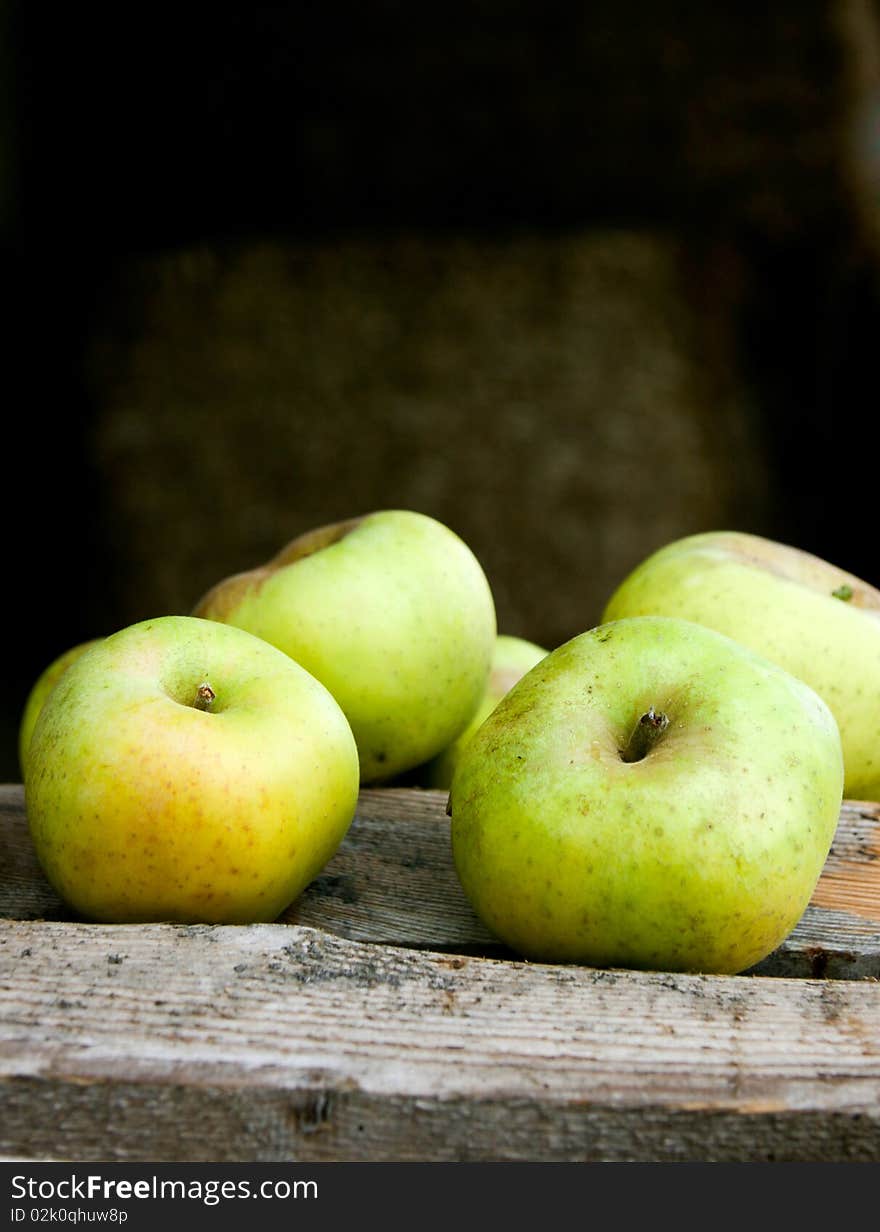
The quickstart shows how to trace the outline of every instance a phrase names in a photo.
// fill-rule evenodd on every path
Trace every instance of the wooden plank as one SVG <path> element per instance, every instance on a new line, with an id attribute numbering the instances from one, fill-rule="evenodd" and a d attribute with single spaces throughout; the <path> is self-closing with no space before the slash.
<path id="1" fill-rule="evenodd" d="M 307 925 L 352 940 L 497 957 L 511 957 L 476 918 L 462 892 L 452 863 L 444 793 L 409 789 L 366 789 L 361 792 L 356 818 L 338 853 L 301 897 L 282 917 L 283 922 Z M 880 804 L 845 801 L 832 849 L 810 906 L 796 928 L 779 949 L 755 969 L 756 974 L 842 978 L 880 978 Z M 37 864 L 27 830 L 22 786 L 0 786 L 0 918 L 66 920 L 73 918 L 48 885 Z"/>
<path id="2" fill-rule="evenodd" d="M 877 982 L 678 975 L 557 966 L 443 954 L 353 942 L 297 925 L 214 926 L 109 926 L 36 922 L 0 923 L 0 1155 L 21 1158 L 187 1161 L 465 1160 L 804 1161 L 880 1160 L 880 986 Z"/>

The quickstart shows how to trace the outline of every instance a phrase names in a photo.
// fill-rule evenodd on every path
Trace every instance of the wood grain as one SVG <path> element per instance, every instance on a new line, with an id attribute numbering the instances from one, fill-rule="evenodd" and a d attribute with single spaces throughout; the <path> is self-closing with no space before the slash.
<path id="1" fill-rule="evenodd" d="M 486 956 L 513 957 L 480 923 L 463 894 L 452 864 L 445 793 L 410 789 L 366 789 L 361 792 L 356 817 L 338 853 L 296 903 L 282 917 L 283 922 L 310 926 L 350 940 Z M 797 927 L 776 952 L 754 969 L 756 974 L 840 978 L 880 978 L 880 805 L 845 801 L 833 846 L 811 903 Z M 30 844 L 21 785 L 0 786 L 0 918 L 73 920 L 42 875 Z"/>
<path id="2" fill-rule="evenodd" d="M 556 966 L 434 953 L 346 940 L 297 925 L 213 926 L 112 926 L 8 921 L 0 926 L 0 1153 L 18 1158 L 185 1161 L 190 1160 L 875 1160 L 880 1159 L 880 986 L 877 982 L 675 975 Z"/>
<path id="3" fill-rule="evenodd" d="M 795 932 L 757 972 L 735 977 L 679 975 L 527 963 L 507 954 L 474 917 L 454 875 L 444 793 L 391 789 L 363 790 L 355 821 L 337 856 L 279 923 L 253 926 L 101 926 L 72 920 L 39 871 L 28 836 L 22 788 L 0 787 L 0 965 L 0 1157 L 28 1160 L 193 1161 L 523 1161 L 880 1160 L 880 998 L 877 893 L 878 806 L 847 801 L 818 892 Z"/>

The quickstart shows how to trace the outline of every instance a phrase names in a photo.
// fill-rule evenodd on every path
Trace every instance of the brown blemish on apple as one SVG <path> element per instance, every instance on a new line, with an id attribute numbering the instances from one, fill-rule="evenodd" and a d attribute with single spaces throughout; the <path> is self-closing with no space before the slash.
<path id="1" fill-rule="evenodd" d="M 268 562 L 267 568 L 273 570 L 293 563 L 341 541 L 362 523 L 365 517 L 361 516 L 315 528 L 295 538 Z"/>
<path id="2" fill-rule="evenodd" d="M 291 541 L 266 563 L 253 569 L 230 575 L 213 586 L 198 602 L 192 610 L 191 615 L 227 623 L 246 596 L 257 594 L 269 578 L 282 567 L 290 565 L 342 540 L 364 520 L 362 516 L 315 528 L 302 534 Z"/>
<path id="3" fill-rule="evenodd" d="M 844 600 L 851 606 L 880 612 L 880 591 L 859 578 L 804 550 L 788 545 L 766 540 L 758 536 L 747 536 L 731 532 L 716 536 L 715 545 L 728 552 L 736 560 L 757 565 L 781 578 L 819 590 L 825 590 L 834 597 Z"/>
<path id="4" fill-rule="evenodd" d="M 262 566 L 252 570 L 232 575 L 215 584 L 197 603 L 191 613 L 194 617 L 198 617 L 226 622 L 239 606 L 246 595 L 258 591 L 273 571 L 267 566 Z"/>

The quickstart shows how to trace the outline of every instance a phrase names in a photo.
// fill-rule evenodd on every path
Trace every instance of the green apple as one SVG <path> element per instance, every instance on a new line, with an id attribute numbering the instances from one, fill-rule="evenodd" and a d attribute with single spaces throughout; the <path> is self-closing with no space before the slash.
<path id="1" fill-rule="evenodd" d="M 274 920 L 334 854 L 355 815 L 359 781 L 356 745 L 347 721 L 329 692 L 288 656 L 243 630 L 188 616 L 167 616 L 135 624 L 112 634 L 68 666 L 41 710 L 31 740 L 25 795 L 30 832 L 41 867 L 60 896 L 84 918 L 116 923 L 158 921 L 245 923 Z"/>
<path id="2" fill-rule="evenodd" d="M 49 694 L 69 665 L 100 639 L 91 639 L 74 645 L 52 660 L 38 677 L 29 692 L 23 709 L 19 727 L 19 764 L 23 781 L 27 773 L 27 755 L 35 724 Z"/>
<path id="3" fill-rule="evenodd" d="M 532 642 L 515 636 L 499 634 L 496 639 L 489 679 L 482 700 L 467 727 L 449 746 L 424 766 L 418 773 L 419 784 L 426 788 L 449 790 L 454 770 L 462 749 L 482 723 L 516 682 L 549 652 Z"/>
<path id="4" fill-rule="evenodd" d="M 842 797 L 843 767 L 839 733 L 829 708 L 807 685 L 735 641 L 697 624 L 672 618 L 640 617 L 611 622 L 577 636 L 550 653 L 511 689 L 464 749 L 452 782 L 449 804 L 453 858 L 463 889 L 486 926 L 517 953 L 534 960 L 711 973 L 739 973 L 768 955 L 797 923 L 813 893 L 835 832 Z"/>
<path id="5" fill-rule="evenodd" d="M 852 799 L 880 800 L 880 591 L 829 562 L 794 547 L 742 532 L 716 531 L 690 536 L 666 545 L 640 563 L 612 595 L 601 618 L 606 621 L 638 615 L 667 615 L 696 621 L 732 637 L 775 662 L 809 684 L 830 706 L 840 729 L 845 765 L 845 794 Z"/>
<path id="6" fill-rule="evenodd" d="M 310 531 L 293 541 L 264 566 L 223 579 L 196 604 L 192 614 L 238 626 L 280 648 L 329 688 L 349 720 L 357 741 L 363 783 L 387 780 L 433 757 L 458 736 L 473 716 L 487 685 L 496 633 L 495 607 L 488 580 L 472 551 L 451 529 L 424 514 L 403 510 L 384 510 Z"/>

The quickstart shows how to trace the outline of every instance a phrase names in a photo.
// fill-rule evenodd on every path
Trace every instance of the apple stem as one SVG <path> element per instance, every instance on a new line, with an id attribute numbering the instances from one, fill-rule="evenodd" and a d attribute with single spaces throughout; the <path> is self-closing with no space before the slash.
<path id="1" fill-rule="evenodd" d="M 636 724 L 625 747 L 620 752 L 621 759 L 626 763 L 633 763 L 644 759 L 657 743 L 668 726 L 669 722 L 668 716 L 662 712 L 656 712 L 652 705 L 646 713 L 642 715 Z"/>
<path id="2" fill-rule="evenodd" d="M 204 711 L 208 711 L 215 699 L 216 695 L 209 683 L 205 681 L 198 687 L 193 705 L 197 709 Z"/>

